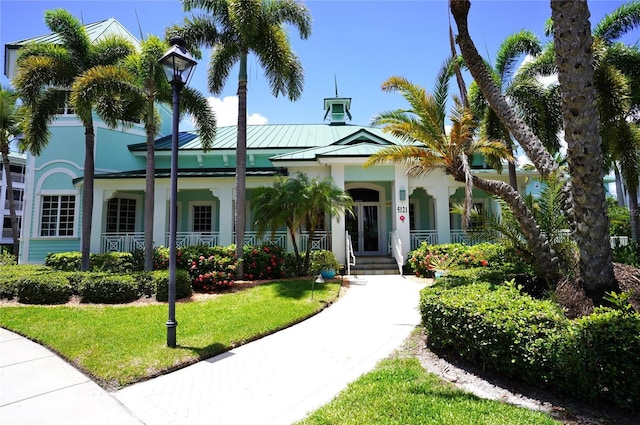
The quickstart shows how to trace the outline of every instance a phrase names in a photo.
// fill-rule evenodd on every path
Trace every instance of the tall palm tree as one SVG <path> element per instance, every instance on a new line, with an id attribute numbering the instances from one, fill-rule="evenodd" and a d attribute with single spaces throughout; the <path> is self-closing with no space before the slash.
<path id="1" fill-rule="evenodd" d="M 128 120 L 140 118 L 145 125 L 146 137 L 146 163 L 144 237 L 144 270 L 153 270 L 153 234 L 155 194 L 155 147 L 154 143 L 158 128 L 158 114 L 156 110 L 156 102 L 172 104 L 172 89 L 158 60 L 170 46 L 157 37 L 151 36 L 141 42 L 141 51 L 130 54 L 121 65 L 99 66 L 91 69 L 76 79 L 72 89 L 71 102 L 76 108 L 84 103 L 94 104 L 97 113 L 109 126 L 114 127 L 120 123 L 126 125 Z M 186 86 L 182 89 L 180 105 L 183 111 L 192 114 L 205 152 L 211 147 L 216 133 L 216 122 L 215 115 L 203 94 L 192 88 Z"/>
<path id="2" fill-rule="evenodd" d="M 7 198 L 9 202 L 9 207 L 13 244 L 13 254 L 17 259 L 19 255 L 19 241 L 18 222 L 14 197 L 13 194 L 13 186 L 9 159 L 10 145 L 11 140 L 23 132 L 20 127 L 24 119 L 24 110 L 18 106 L 18 97 L 16 92 L 8 88 L 0 86 L 0 152 L 2 156 L 2 162 L 7 184 Z"/>
<path id="3" fill-rule="evenodd" d="M 506 93 L 511 87 L 517 59 L 523 55 L 538 55 L 541 50 L 541 45 L 536 35 L 529 31 L 523 30 L 506 38 L 501 45 L 496 56 L 496 62 L 492 70 L 497 85 Z M 474 106 L 474 115 L 481 117 L 480 134 L 488 139 L 502 140 L 513 154 L 513 141 L 509 132 L 483 98 L 481 92 L 473 82 L 470 88 L 470 104 Z M 513 188 L 517 190 L 517 179 L 515 161 L 508 161 L 509 181 Z"/>
<path id="4" fill-rule="evenodd" d="M 238 86 L 238 117 L 236 159 L 236 194 L 235 217 L 236 251 L 238 258 L 242 258 L 246 210 L 246 149 L 247 61 L 249 54 L 253 53 L 264 70 L 274 96 L 285 95 L 292 101 L 299 97 L 302 90 L 304 73 L 299 59 L 290 46 L 286 25 L 292 26 L 298 30 L 301 38 L 306 40 L 311 32 L 311 18 L 307 7 L 292 0 L 183 0 L 183 7 L 186 12 L 201 8 L 205 13 L 191 19 L 187 18 L 182 28 L 174 28 L 173 32 L 182 35 L 187 43 L 193 45 L 202 45 L 213 48 L 211 59 L 209 66 L 208 85 L 210 91 L 215 94 L 220 94 L 233 66 L 239 63 Z M 243 271 L 241 262 L 238 271 Z"/>
<path id="5" fill-rule="evenodd" d="M 602 150 L 597 127 L 597 112 L 594 106 L 592 41 L 588 21 L 589 12 L 585 2 L 566 2 L 551 0 L 552 16 L 555 24 L 554 39 L 559 79 L 563 96 L 563 115 L 565 126 L 565 139 L 568 144 L 570 180 L 565 212 L 574 233 L 579 252 L 579 277 L 584 288 L 595 297 L 611 288 L 614 281 L 612 257 L 609 239 L 609 230 L 603 184 Z M 491 106 L 526 152 L 538 171 L 545 177 L 558 170 L 551 155 L 531 130 L 516 114 L 492 79 L 469 34 L 467 21 L 470 4 L 469 0 L 450 0 L 450 8 L 458 28 L 458 43 L 468 68 Z"/>
<path id="6" fill-rule="evenodd" d="M 476 154 L 509 160 L 512 156 L 507 147 L 500 141 L 475 137 L 477 124 L 469 109 L 463 107 L 457 100 L 450 118 L 452 125 L 450 133 L 445 130 L 445 111 L 447 99 L 447 83 L 450 76 L 449 64 L 445 64 L 438 77 L 434 95 L 430 95 L 422 88 L 401 77 L 392 77 L 385 82 L 382 87 L 384 91 L 400 92 L 411 107 L 382 113 L 374 118 L 374 125 L 384 125 L 383 130 L 405 140 L 408 144 L 387 147 L 382 149 L 368 159 L 365 166 L 381 163 L 403 163 L 408 165 L 408 174 L 412 176 L 424 175 L 437 168 L 442 169 L 456 180 L 465 183 L 465 216 L 463 224 L 469 221 L 471 191 L 473 187 L 498 196 L 508 204 L 520 224 L 536 258 L 543 264 L 550 265 L 545 270 L 545 276 L 550 280 L 558 279 L 564 263 L 552 249 L 522 197 L 511 185 L 501 181 L 484 179 L 471 174 L 469 159 L 472 155 Z"/>
<path id="7" fill-rule="evenodd" d="M 50 134 L 48 128 L 61 106 L 68 102 L 72 84 L 75 79 L 91 68 L 100 65 L 114 64 L 133 51 L 133 45 L 123 38 L 116 36 L 108 37 L 92 43 L 81 22 L 64 9 L 45 11 L 45 23 L 52 32 L 60 38 L 60 44 L 53 44 L 48 42 L 34 43 L 24 46 L 18 57 L 18 72 L 13 82 L 24 104 L 29 109 L 25 129 L 25 142 L 32 154 L 38 155 L 48 142 Z M 82 221 L 81 238 L 82 270 L 89 269 L 90 240 L 93 209 L 94 162 L 94 148 L 95 138 L 91 104 L 87 104 L 81 109 L 74 110 L 85 129 L 85 146 L 84 173 L 82 199 Z"/>

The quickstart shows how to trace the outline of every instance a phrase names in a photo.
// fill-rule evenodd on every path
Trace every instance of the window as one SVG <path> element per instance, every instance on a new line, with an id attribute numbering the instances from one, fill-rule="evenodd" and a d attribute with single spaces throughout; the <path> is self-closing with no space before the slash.
<path id="1" fill-rule="evenodd" d="M 76 195 L 47 195 L 42 197 L 41 221 L 40 226 L 40 236 L 74 236 L 74 231 Z"/>
<path id="2" fill-rule="evenodd" d="M 130 233 L 135 232 L 136 204 L 136 200 L 127 198 L 112 198 L 108 201 L 107 208 L 107 222 L 106 229 L 107 233 Z"/>
<path id="3" fill-rule="evenodd" d="M 212 233 L 212 225 L 213 209 L 212 205 L 194 205 L 192 210 L 193 214 L 192 219 L 193 220 L 192 225 L 193 232 L 202 233 Z"/>

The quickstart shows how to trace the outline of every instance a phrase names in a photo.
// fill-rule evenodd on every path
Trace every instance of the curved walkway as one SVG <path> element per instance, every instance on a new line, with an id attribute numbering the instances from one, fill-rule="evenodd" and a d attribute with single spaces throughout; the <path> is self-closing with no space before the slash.
<path id="1" fill-rule="evenodd" d="M 334 305 L 300 324 L 175 372 L 110 393 L 105 391 L 47 350 L 5 330 L 0 330 L 0 424 L 47 424 L 97 423 L 162 425 L 195 424 L 249 425 L 290 424 L 329 401 L 350 382 L 371 369 L 402 343 L 420 321 L 417 309 L 420 289 L 425 285 L 401 276 L 381 276 L 354 278 L 345 296 Z"/>

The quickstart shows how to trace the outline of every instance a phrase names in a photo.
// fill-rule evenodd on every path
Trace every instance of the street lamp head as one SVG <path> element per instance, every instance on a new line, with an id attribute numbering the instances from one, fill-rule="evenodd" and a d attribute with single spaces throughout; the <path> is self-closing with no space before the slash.
<path id="1" fill-rule="evenodd" d="M 188 83 L 194 69 L 197 63 L 185 48 L 185 42 L 183 38 L 178 36 L 175 36 L 170 39 L 170 43 L 172 46 L 158 61 L 163 67 L 167 80 L 172 84 L 177 84 L 181 87 Z"/>

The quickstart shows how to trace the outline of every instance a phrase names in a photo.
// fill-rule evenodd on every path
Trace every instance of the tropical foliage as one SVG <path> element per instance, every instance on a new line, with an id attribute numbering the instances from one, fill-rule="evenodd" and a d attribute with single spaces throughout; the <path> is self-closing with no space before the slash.
<path id="1" fill-rule="evenodd" d="M 238 258 L 242 257 L 245 228 L 246 208 L 247 67 L 248 54 L 253 54 L 264 71 L 274 96 L 283 95 L 294 101 L 301 95 L 304 73 L 298 57 L 291 49 L 287 32 L 287 26 L 297 29 L 301 38 L 305 39 L 311 34 L 311 17 L 306 7 L 292 0 L 269 1 L 251 0 L 183 0 L 183 10 L 192 12 L 200 8 L 203 13 L 186 18 L 182 27 L 174 27 L 169 32 L 182 35 L 186 42 L 194 47 L 201 45 L 213 48 L 209 66 L 208 81 L 209 90 L 216 95 L 220 93 L 234 65 L 238 64 L 238 126 L 236 150 L 235 219 L 235 229 L 237 246 L 236 251 Z M 239 271 L 243 272 L 241 262 Z"/>
<path id="2" fill-rule="evenodd" d="M 94 157 L 95 132 L 92 112 L 95 105 L 103 102 L 111 106 L 117 103 L 117 99 L 111 100 L 107 97 L 69 105 L 73 83 L 86 72 L 98 66 L 115 64 L 133 51 L 133 47 L 129 41 L 119 36 L 111 36 L 98 40 L 92 41 L 81 22 L 64 9 L 47 10 L 44 17 L 45 23 L 51 32 L 60 39 L 58 43 L 44 42 L 30 43 L 20 50 L 17 63 L 17 74 L 13 82 L 28 112 L 25 119 L 24 142 L 33 155 L 38 155 L 48 143 L 50 135 L 49 126 L 61 107 L 70 106 L 85 128 L 85 151 L 82 202 L 82 223 L 81 246 L 83 271 L 89 269 L 90 239 L 93 213 Z"/>

